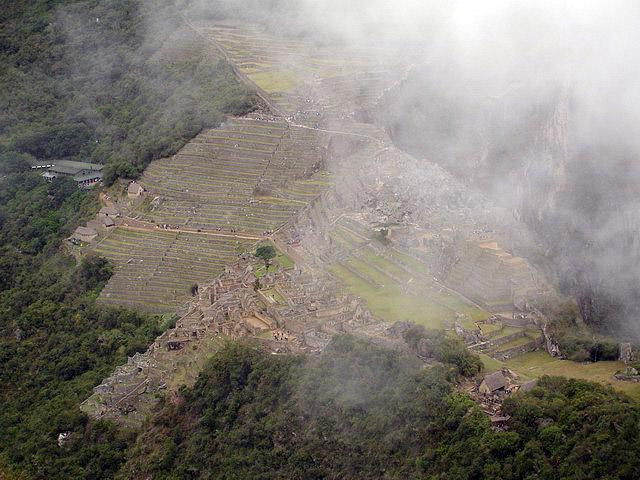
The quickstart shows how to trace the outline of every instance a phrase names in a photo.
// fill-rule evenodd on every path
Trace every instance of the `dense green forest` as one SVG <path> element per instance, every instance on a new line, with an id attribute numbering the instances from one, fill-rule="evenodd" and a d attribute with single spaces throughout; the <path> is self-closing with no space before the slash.
<path id="1" fill-rule="evenodd" d="M 162 319 L 118 308 L 99 307 L 95 303 L 96 296 L 111 274 L 111 266 L 101 257 L 89 257 L 79 261 L 65 253 L 62 240 L 75 226 L 95 213 L 97 206 L 95 195 L 78 189 L 72 179 L 61 178 L 49 183 L 33 172 L 24 158 L 5 153 L 0 164 L 0 366 L 0 475 L 14 469 L 26 472 L 29 478 L 107 478 L 117 469 L 129 440 L 127 434 L 102 421 L 88 425 L 86 416 L 79 411 L 78 404 L 90 394 L 92 388 L 118 364 L 126 361 L 126 356 L 145 349 L 165 326 Z M 57 436 L 65 431 L 71 434 L 64 450 L 57 445 Z"/>
<path id="2" fill-rule="evenodd" d="M 0 151 L 20 152 L 40 161 L 64 158 L 108 164 L 104 181 L 109 184 L 118 176 L 136 177 L 152 159 L 171 155 L 204 127 L 218 125 L 226 114 L 240 114 L 252 109 L 255 103 L 254 95 L 236 80 L 231 69 L 185 22 L 172 1 L 144 2 L 140 0 L 71 1 L 53 0 L 3 2 L 0 11 L 0 92 Z"/>
<path id="3" fill-rule="evenodd" d="M 62 240 L 77 226 L 95 214 L 98 207 L 96 194 L 78 190 L 73 180 L 61 178 L 49 184 L 29 170 L 32 163 L 63 158 L 106 163 L 105 182 L 110 183 L 118 176 L 137 176 L 150 160 L 173 153 L 204 126 L 216 125 L 229 113 L 242 113 L 254 107 L 253 95 L 236 81 L 229 66 L 204 47 L 204 43 L 185 24 L 170 1 L 148 3 L 136 0 L 78 1 L 22 0 L 1 3 L 0 14 L 0 244 L 0 405 L 0 477 L 21 471 L 29 478 L 109 478 L 118 469 L 131 436 L 106 422 L 89 422 L 77 407 L 91 392 L 91 388 L 134 352 L 141 351 L 168 325 L 168 320 L 122 309 L 97 306 L 94 300 L 112 272 L 105 260 L 91 257 L 80 261 L 65 252 Z M 64 448 L 58 446 L 57 437 L 62 431 L 70 433 Z"/>
<path id="4" fill-rule="evenodd" d="M 119 478 L 226 479 L 252 478 L 269 479 L 365 479 L 402 478 L 455 480 L 470 479 L 634 479 L 640 469 L 640 407 L 624 396 L 588 382 L 546 377 L 532 392 L 511 397 L 504 408 L 512 417 L 508 432 L 495 432 L 475 402 L 455 389 L 453 382 L 459 377 L 458 370 L 445 363 L 425 368 L 412 358 L 349 336 L 336 337 L 324 353 L 317 357 L 274 356 L 246 345 L 231 344 L 213 358 L 193 389 L 185 391 L 183 403 L 169 406 L 138 439 Z"/>

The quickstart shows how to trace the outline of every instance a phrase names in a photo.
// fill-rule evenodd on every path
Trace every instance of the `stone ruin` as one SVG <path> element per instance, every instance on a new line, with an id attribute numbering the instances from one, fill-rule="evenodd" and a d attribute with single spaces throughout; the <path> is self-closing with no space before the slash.
<path id="1" fill-rule="evenodd" d="M 334 279 L 326 273 L 327 264 L 355 253 L 334 242 L 329 233 L 339 218 L 346 217 L 370 230 L 389 227 L 393 240 L 426 265 L 434 278 L 453 289 L 476 299 L 494 312 L 515 320 L 514 311 L 527 309 L 527 297 L 544 286 L 520 258 L 505 251 L 502 246 L 527 247 L 531 244 L 512 218 L 498 216 L 497 209 L 480 194 L 474 193 L 437 165 L 411 157 L 395 147 L 384 130 L 373 125 L 358 122 L 354 110 L 363 106 L 337 100 L 335 82 L 344 83 L 341 79 L 325 82 L 318 88 L 301 88 L 282 98 L 296 107 L 284 120 L 319 128 L 318 145 L 327 145 L 326 168 L 333 173 L 335 184 L 310 203 L 292 219 L 277 229 L 274 241 L 296 260 L 297 268 L 267 274 L 256 280 L 256 259 L 245 254 L 208 285 L 200 285 L 198 296 L 172 329 L 165 332 L 142 354 L 136 354 L 94 389 L 94 393 L 81 407 L 95 418 L 105 417 L 135 424 L 143 420 L 163 396 L 174 394 L 181 385 L 194 382 L 208 355 L 224 344 L 225 339 L 252 338 L 274 353 L 321 351 L 336 332 L 354 332 L 397 348 L 404 348 L 388 326 L 374 318 L 359 299 L 341 293 Z M 494 341 L 480 332 L 467 332 L 460 325 L 461 334 L 477 344 Z M 278 99 L 266 99 L 273 112 L 259 114 L 283 121 L 282 114 L 275 116 Z M 373 92 L 388 83 L 372 77 Z M 415 294 L 428 294 L 412 283 L 405 287 Z M 379 96 L 368 95 L 366 105 Z M 346 89 L 346 99 L 354 93 Z"/>
<path id="2" fill-rule="evenodd" d="M 373 324 L 375 319 L 356 297 L 340 295 L 338 287 L 322 274 L 294 268 L 267 274 L 256 281 L 257 260 L 251 254 L 244 254 L 212 283 L 199 288 L 198 295 L 185 315 L 178 320 L 175 326 L 158 337 L 145 353 L 137 353 L 94 389 L 94 394 L 81 405 L 81 409 L 95 418 L 111 418 L 127 424 L 138 425 L 150 414 L 163 396 L 173 394 L 183 384 L 193 383 L 210 355 L 229 339 L 252 338 L 274 353 L 301 352 L 319 352 L 328 344 L 332 336 L 339 332 L 353 332 Z M 275 289 L 284 301 L 276 302 L 263 292 Z"/>

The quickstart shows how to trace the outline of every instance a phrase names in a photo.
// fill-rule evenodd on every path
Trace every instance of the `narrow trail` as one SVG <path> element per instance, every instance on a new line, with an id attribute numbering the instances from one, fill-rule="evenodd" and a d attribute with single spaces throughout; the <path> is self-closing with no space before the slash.
<path id="1" fill-rule="evenodd" d="M 269 236 L 265 236 L 253 235 L 246 232 L 232 233 L 224 233 L 207 230 L 188 229 L 180 228 L 157 228 L 159 227 L 149 225 L 135 226 L 124 224 L 119 224 L 116 228 L 121 228 L 126 230 L 148 232 L 158 232 L 158 231 L 196 234 L 213 236 L 218 237 L 236 238 L 240 239 L 255 240 L 263 240 L 269 238 Z"/>
<path id="2" fill-rule="evenodd" d="M 377 142 L 380 146 L 385 145 L 384 141 L 378 138 L 369 135 L 352 132 L 338 131 L 325 129 L 298 124 L 293 123 L 285 118 L 285 120 L 290 126 L 310 130 L 327 133 L 365 138 Z"/>

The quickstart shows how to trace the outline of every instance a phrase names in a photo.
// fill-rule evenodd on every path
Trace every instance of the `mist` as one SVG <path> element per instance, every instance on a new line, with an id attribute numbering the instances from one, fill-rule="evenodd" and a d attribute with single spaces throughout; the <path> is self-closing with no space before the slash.
<path id="1" fill-rule="evenodd" d="M 141 58 L 154 58 L 193 35 L 180 17 L 191 20 L 246 21 L 275 34 L 301 39 L 313 45 L 362 50 L 383 63 L 390 60 L 409 73 L 381 98 L 376 109 L 358 114 L 385 128 L 398 147 L 424 162 L 443 166 L 474 191 L 483 193 L 529 226 L 546 257 L 542 262 L 563 292 L 576 297 L 586 321 L 606 327 L 613 322 L 624 332 L 640 338 L 640 247 L 638 202 L 640 135 L 640 50 L 640 4 L 632 1 L 536 1 L 408 0 L 393 3 L 381 0 L 261 0 L 178 0 L 170 7 L 155 11 L 153 2 L 145 2 L 139 26 Z M 162 123 L 172 126 L 175 109 L 189 111 L 192 86 L 187 74 L 176 84 L 137 78 L 131 80 L 157 98 Z M 78 60 L 77 72 L 92 71 L 99 84 L 132 75 L 118 69 L 119 58 L 113 56 L 108 44 L 116 40 L 104 36 L 104 45 L 96 38 L 96 55 Z M 116 127 L 94 116 L 94 99 L 84 99 L 67 113 L 94 125 L 98 131 L 113 131 Z M 59 13 L 59 24 L 71 43 L 76 28 L 95 28 L 94 19 L 81 19 L 70 9 Z M 220 116 L 207 113 L 199 124 L 217 125 Z M 120 155 L 127 158 L 132 152 L 122 147 Z M 180 90 L 180 98 L 176 101 L 172 92 Z"/>
<path id="2" fill-rule="evenodd" d="M 297 2 L 233 2 L 192 2 L 193 14 L 211 13 L 252 19 L 268 30 L 326 44 L 390 52 L 412 69 L 404 84 L 387 93 L 378 110 L 368 117 L 387 128 L 397 145 L 419 158 L 440 164 L 506 208 L 531 227 L 546 252 L 547 262 L 563 291 L 576 297 L 584 318 L 594 324 L 616 324 L 625 333 L 640 334 L 637 296 L 640 286 L 639 210 L 637 196 L 640 174 L 637 158 L 640 148 L 640 53 L 637 48 L 640 35 L 640 4 L 630 1 L 535 1 L 408 1 L 392 3 L 378 0 L 345 2 L 308 0 Z"/>

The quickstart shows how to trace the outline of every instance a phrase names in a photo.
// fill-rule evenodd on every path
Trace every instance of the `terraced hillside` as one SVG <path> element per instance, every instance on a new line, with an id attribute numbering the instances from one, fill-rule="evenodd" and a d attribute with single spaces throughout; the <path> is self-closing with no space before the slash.
<path id="1" fill-rule="evenodd" d="M 154 162 L 144 173 L 141 182 L 156 200 L 141 212 L 141 218 L 155 223 L 205 229 L 239 230 L 250 233 L 259 234 L 277 229 L 322 192 L 329 183 L 329 177 L 321 171 L 323 160 L 316 132 L 290 126 L 281 121 L 269 121 L 252 118 L 234 118 L 219 128 L 204 131 L 189 143 L 174 157 Z"/>
<path id="2" fill-rule="evenodd" d="M 171 312 L 188 300 L 192 284 L 212 279 L 251 242 L 225 237 L 204 236 L 205 232 L 224 232 L 251 237 L 266 237 L 293 219 L 332 184 L 332 176 L 325 170 L 324 146 L 328 142 L 327 133 L 298 124 L 315 126 L 328 118 L 334 121 L 367 102 L 374 101 L 398 74 L 395 64 L 384 58 L 322 48 L 313 48 L 296 40 L 276 38 L 250 26 L 242 27 L 195 25 L 198 31 L 231 60 L 239 76 L 259 89 L 276 116 L 257 114 L 230 119 L 219 128 L 204 130 L 173 157 L 155 161 L 146 170 L 140 180 L 147 192 L 147 198 L 131 216 L 147 231 L 120 228 L 99 243 L 96 250 L 116 263 L 116 273 L 101 296 L 101 301 L 135 307 L 156 312 Z M 152 229 L 155 224 L 173 231 Z"/>
<path id="3" fill-rule="evenodd" d="M 364 299 L 374 314 L 387 321 L 411 320 L 431 328 L 451 327 L 457 318 L 464 318 L 468 323 L 488 317 L 489 313 L 475 306 L 433 279 L 428 265 L 410 253 L 395 247 L 385 246 L 371 237 L 372 233 L 356 220 L 343 216 L 336 223 L 330 236 L 334 246 L 333 261 L 330 271 L 342 280 L 350 292 Z"/>
<path id="4" fill-rule="evenodd" d="M 211 39 L 224 53 L 239 74 L 260 88 L 278 113 L 306 124 L 316 124 L 320 116 L 340 117 L 372 103 L 406 71 L 395 58 L 383 50 L 372 53 L 372 46 L 368 45 L 366 50 L 350 49 L 311 45 L 300 40 L 277 37 L 253 26 L 195 24 L 205 38 Z"/>
<path id="5" fill-rule="evenodd" d="M 491 241 L 478 242 L 469 242 L 466 253 L 459 262 L 454 265 L 447 279 L 447 284 L 489 308 L 497 311 L 501 308 L 510 309 L 517 297 L 526 298 L 535 294 L 536 286 L 535 272 L 523 258 L 516 257 L 499 248 L 497 242 Z"/>
<path id="6" fill-rule="evenodd" d="M 99 300 L 104 303 L 123 305 L 157 313 L 173 313 L 190 299 L 192 286 L 214 278 L 243 251 L 250 247 L 254 241 L 243 239 L 192 233 L 136 230 L 118 227 L 94 248 L 96 252 L 108 258 L 115 266 L 115 273 L 102 292 Z"/>

